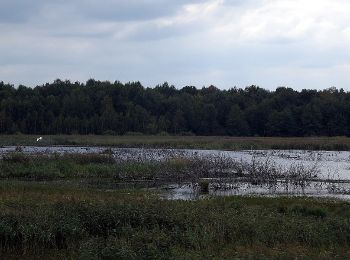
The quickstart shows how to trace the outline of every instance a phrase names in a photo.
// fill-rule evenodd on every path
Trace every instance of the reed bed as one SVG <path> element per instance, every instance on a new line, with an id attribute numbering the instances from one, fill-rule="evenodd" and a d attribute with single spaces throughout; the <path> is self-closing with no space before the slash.
<path id="1" fill-rule="evenodd" d="M 2 182 L 0 186 L 0 253 L 3 258 L 34 258 L 57 259 L 67 258 L 80 259 L 204 259 L 261 258 L 278 259 L 313 258 L 350 257 L 350 225 L 348 220 L 350 216 L 349 203 L 300 198 L 252 198 L 242 197 L 220 198 L 190 202 L 182 201 L 164 201 L 149 193 L 125 190 L 105 191 L 84 188 L 74 189 L 62 186 L 50 186 L 26 183 Z"/>

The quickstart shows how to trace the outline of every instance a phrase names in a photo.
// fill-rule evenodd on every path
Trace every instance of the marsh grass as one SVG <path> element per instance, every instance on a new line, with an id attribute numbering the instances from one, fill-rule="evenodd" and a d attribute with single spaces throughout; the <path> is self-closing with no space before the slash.
<path id="1" fill-rule="evenodd" d="M 305 188 L 314 180 L 318 178 L 318 170 L 316 166 L 306 168 L 303 164 L 293 165 L 286 169 L 279 166 L 268 157 L 262 160 L 253 156 L 251 161 L 246 162 L 240 161 L 221 155 L 198 156 L 194 155 L 187 157 L 183 155 L 174 154 L 160 160 L 158 155 L 149 158 L 145 156 L 126 157 L 121 154 L 106 153 L 96 154 L 53 154 L 49 155 L 39 154 L 25 154 L 18 152 L 4 154 L 0 162 L 0 179 L 16 179 L 42 181 L 65 180 L 90 180 L 96 183 L 101 181 L 113 183 L 120 182 L 131 182 L 150 181 L 156 186 L 162 183 L 186 183 L 199 184 L 205 178 L 209 184 L 214 182 L 217 188 L 227 186 L 227 183 L 234 182 L 238 180 L 250 182 L 254 185 L 276 185 L 282 178 L 288 191 L 288 186 L 298 186 Z"/>
<path id="2" fill-rule="evenodd" d="M 268 158 L 264 161 L 253 160 L 246 163 L 220 156 L 186 158 L 178 155 L 162 160 L 155 158 L 137 157 L 130 159 L 107 151 L 101 154 L 55 154 L 49 155 L 39 154 L 27 155 L 20 152 L 4 155 L 0 162 L 0 253 L 1 259 L 12 258 L 73 259 L 207 259 L 258 258 L 275 259 L 311 258 L 350 257 L 350 207 L 348 203 L 302 198 L 284 198 L 230 197 L 212 198 L 196 201 L 168 201 L 159 199 L 158 194 L 135 189 L 108 189 L 87 186 L 82 180 L 121 182 L 141 180 L 160 181 L 197 182 L 206 177 L 227 179 L 234 177 L 245 178 L 262 183 L 288 175 L 298 180 L 308 180 L 313 172 L 298 166 L 288 169 L 280 169 Z M 59 183 L 55 180 L 67 180 Z M 35 182 L 27 180 L 40 180 Z"/>
<path id="3" fill-rule="evenodd" d="M 326 150 L 345 151 L 350 149 L 350 137 L 291 137 L 287 138 L 281 137 L 238 137 L 216 136 L 144 136 L 146 135 L 135 136 L 89 135 L 49 135 L 43 136 L 43 140 L 36 142 L 37 136 L 29 135 L 0 135 L 0 146 L 7 146 L 12 145 L 17 146 L 30 145 L 49 146 L 53 145 L 92 146 L 127 147 L 162 148 L 208 149 L 229 150 L 283 149 L 320 150 Z"/>
<path id="4" fill-rule="evenodd" d="M 277 198 L 279 199 L 246 197 L 219 198 L 197 201 L 164 201 L 149 193 L 128 190 L 106 191 L 85 188 L 73 189 L 63 186 L 14 182 L 2 182 L 0 186 L 0 252 L 3 257 L 9 256 L 23 258 L 50 256 L 54 259 L 66 258 L 95 259 L 207 259 L 208 257 L 216 259 L 231 259 L 235 257 L 268 258 L 301 257 L 310 258 L 349 257 L 350 229 L 349 219 L 350 215 L 350 207 L 348 203 L 302 198 Z"/>
<path id="5" fill-rule="evenodd" d="M 29 155 L 17 152 L 4 155 L 0 161 L 0 177 L 3 179 L 9 179 L 13 178 L 39 180 L 49 180 L 69 178 L 109 177 L 109 176 L 114 174 L 113 167 L 115 162 L 111 156 L 99 154 L 81 154 L 59 155 L 60 154 L 47 155 L 39 154 Z"/>

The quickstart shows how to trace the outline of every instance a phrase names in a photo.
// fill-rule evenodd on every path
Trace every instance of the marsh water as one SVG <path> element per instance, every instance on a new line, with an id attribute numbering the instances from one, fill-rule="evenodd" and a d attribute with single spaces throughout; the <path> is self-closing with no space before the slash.
<path id="1" fill-rule="evenodd" d="M 220 186 L 215 179 L 208 179 L 208 190 L 205 192 L 201 192 L 198 183 L 174 183 L 170 182 L 159 184 L 155 187 L 151 187 L 161 193 L 162 198 L 169 199 L 197 199 L 209 196 L 259 195 L 270 196 L 281 196 L 279 195 L 334 197 L 343 199 L 350 200 L 350 152 L 346 151 L 316 151 L 294 150 L 255 150 L 233 151 L 205 150 L 155 149 L 127 148 L 85 147 L 55 146 L 50 147 L 32 146 L 24 146 L 20 147 L 11 146 L 7 147 L 0 147 L 0 155 L 18 151 L 28 154 L 51 154 L 55 153 L 64 154 L 110 153 L 114 156 L 116 160 L 125 160 L 138 158 L 144 160 L 165 160 L 168 158 L 179 156 L 190 157 L 202 157 L 219 156 L 233 159 L 237 161 L 244 162 L 259 161 L 272 162 L 279 167 L 286 169 L 295 165 L 317 169 L 317 178 L 311 180 L 305 185 L 288 185 L 284 179 L 278 179 L 273 184 L 269 183 L 255 183 L 250 181 L 239 179 L 220 180 Z M 146 184 L 142 186 L 150 187 Z"/>

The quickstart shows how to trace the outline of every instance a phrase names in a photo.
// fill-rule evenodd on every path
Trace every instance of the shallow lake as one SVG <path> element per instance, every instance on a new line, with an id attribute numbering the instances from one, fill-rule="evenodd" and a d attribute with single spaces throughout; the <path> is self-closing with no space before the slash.
<path id="1" fill-rule="evenodd" d="M 191 150 L 169 149 L 151 149 L 129 148 L 117 148 L 95 147 L 80 147 L 60 146 L 46 147 L 24 146 L 20 148 L 22 153 L 32 154 L 41 153 L 45 154 L 58 153 L 83 153 L 95 153 L 112 152 L 115 157 L 127 159 L 137 157 L 157 159 L 161 160 L 173 156 L 181 155 L 182 156 L 216 156 L 218 155 L 232 158 L 238 160 L 247 161 L 251 161 L 253 157 L 258 160 L 264 160 L 268 159 L 283 167 L 289 167 L 291 164 L 298 163 L 308 166 L 312 166 L 316 164 L 321 174 L 322 178 L 327 179 L 333 179 L 350 180 L 350 151 L 316 151 L 294 150 L 257 150 L 231 151 L 209 150 Z M 17 147 L 13 146 L 7 147 L 0 147 L 0 154 L 15 152 Z"/>
<path id="2" fill-rule="evenodd" d="M 196 185 L 186 183 L 178 184 L 169 183 L 156 188 L 162 191 L 162 197 L 168 199 L 196 199 L 208 196 L 257 195 L 275 196 L 282 195 L 289 195 L 324 196 L 328 196 L 346 199 L 350 199 L 350 152 L 346 151 L 315 151 L 293 150 L 258 150 L 230 151 L 208 150 L 186 150 L 164 149 L 119 148 L 93 147 L 81 147 L 59 146 L 48 147 L 34 146 L 24 146 L 19 148 L 14 146 L 0 147 L 0 154 L 4 154 L 16 151 L 20 151 L 27 154 L 41 154 L 64 153 L 68 154 L 79 153 L 102 153 L 107 152 L 112 154 L 117 159 L 131 159 L 138 158 L 154 160 L 162 160 L 176 156 L 203 156 L 207 157 L 214 156 L 221 156 L 234 159 L 238 161 L 247 162 L 254 160 L 266 161 L 268 159 L 280 167 L 287 168 L 294 164 L 301 164 L 307 167 L 317 167 L 319 173 L 317 181 L 310 182 L 306 187 L 290 186 L 287 187 L 283 180 L 279 180 L 278 183 L 273 185 L 265 184 L 256 185 L 245 181 L 230 181 L 219 187 L 215 187 L 215 181 L 210 181 L 208 192 L 205 194 L 201 193 Z"/>

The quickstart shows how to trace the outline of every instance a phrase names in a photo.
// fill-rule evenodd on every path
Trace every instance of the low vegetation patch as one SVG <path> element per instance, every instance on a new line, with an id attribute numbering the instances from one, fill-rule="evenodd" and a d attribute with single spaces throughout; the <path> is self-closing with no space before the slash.
<path id="1" fill-rule="evenodd" d="M 46 146 L 59 145 L 82 146 L 99 146 L 122 147 L 168 148 L 201 149 L 234 150 L 279 149 L 318 150 L 323 150 L 346 151 L 350 149 L 350 137 L 256 137 L 239 137 L 217 136 L 181 136 L 159 135 L 125 135 L 121 136 L 109 135 L 44 135 L 42 140 L 36 141 L 37 135 L 21 135 L 0 135 L 0 145 L 4 146 L 15 145 L 21 146 L 25 145 Z"/>
<path id="2" fill-rule="evenodd" d="M 239 197 L 219 198 L 197 201 L 163 201 L 148 193 L 124 190 L 114 191 L 105 191 L 82 188 L 78 189 L 52 185 L 3 182 L 0 186 L 0 252 L 5 257 L 32 257 L 98 259 L 203 259 L 211 258 L 218 259 L 246 258 L 289 258 L 302 257 L 309 258 L 350 257 L 350 251 L 350 207 L 348 203 L 299 198 L 280 198 L 276 199 Z"/>

